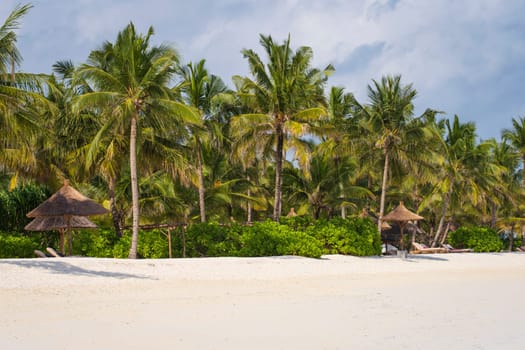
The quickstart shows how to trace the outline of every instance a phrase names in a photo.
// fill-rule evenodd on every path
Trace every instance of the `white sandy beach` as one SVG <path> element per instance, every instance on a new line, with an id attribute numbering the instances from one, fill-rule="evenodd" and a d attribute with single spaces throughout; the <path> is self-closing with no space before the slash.
<path id="1" fill-rule="evenodd" d="M 179 259 L 163 260 L 126 260 L 83 258 L 42 259 L 0 259 L 0 349 L 328 349 L 522 349 L 525 345 L 525 253 L 478 254 L 466 253 L 411 256 L 406 260 L 395 258 L 327 256 L 320 260 L 295 257 Z"/>

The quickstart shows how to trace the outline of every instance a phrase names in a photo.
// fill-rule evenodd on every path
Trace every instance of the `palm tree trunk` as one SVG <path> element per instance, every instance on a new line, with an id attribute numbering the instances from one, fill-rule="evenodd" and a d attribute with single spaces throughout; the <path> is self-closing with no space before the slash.
<path id="1" fill-rule="evenodd" d="M 450 190 L 446 193 L 445 198 L 443 205 L 441 216 L 436 233 L 432 242 L 431 247 L 436 247 L 438 241 L 442 231 L 447 211 L 450 204 L 450 200 L 452 193 L 452 181 L 449 189 Z"/>
<path id="2" fill-rule="evenodd" d="M 451 221 L 447 222 L 447 225 L 440 241 L 440 245 L 442 246 L 445 242 L 447 238 L 451 223 L 449 222 Z"/>
<path id="3" fill-rule="evenodd" d="M 122 231 L 120 223 L 120 215 L 117 209 L 116 204 L 115 194 L 116 180 L 112 175 L 109 180 L 109 204 L 113 223 L 117 237 L 121 238 L 122 236 Z"/>
<path id="4" fill-rule="evenodd" d="M 202 162 L 201 149 L 199 139 L 196 143 L 197 163 L 198 186 L 199 196 L 199 203 L 201 222 L 206 222 L 205 199 L 205 194 L 203 174 L 203 167 Z"/>
<path id="5" fill-rule="evenodd" d="M 523 180 L 522 178 L 522 185 L 525 189 L 525 151 L 522 156 L 523 165 L 522 176 Z"/>
<path id="6" fill-rule="evenodd" d="M 138 188 L 137 165 L 136 143 L 137 123 L 138 114 L 134 114 L 131 119 L 130 134 L 130 167 L 131 179 L 132 201 L 132 235 L 130 251 L 128 258 L 133 259 L 137 258 L 138 235 L 139 231 L 139 192 Z"/>
<path id="7" fill-rule="evenodd" d="M 15 54 L 11 53 L 11 82 L 14 86 L 16 78 L 15 75 L 15 60 L 14 55 Z"/>
<path id="8" fill-rule="evenodd" d="M 497 217 L 497 211 L 498 207 L 496 203 L 494 201 L 490 201 L 491 205 L 491 221 L 490 226 L 491 228 L 495 228 L 496 227 Z"/>
<path id="9" fill-rule="evenodd" d="M 388 171 L 389 163 L 389 154 L 387 149 L 385 149 L 385 160 L 383 174 L 382 184 L 381 191 L 380 208 L 378 220 L 378 230 L 380 234 L 381 232 L 382 222 L 382 218 L 384 214 L 384 210 L 386 194 L 386 187 Z"/>
<path id="10" fill-rule="evenodd" d="M 282 193 L 281 189 L 282 183 L 282 174 L 283 152 L 284 136 L 283 134 L 282 125 L 278 125 L 276 131 L 277 135 L 276 156 L 276 164 L 275 185 L 274 208 L 273 217 L 274 221 L 279 221 L 281 214 L 281 209 Z"/>
<path id="11" fill-rule="evenodd" d="M 252 208 L 251 201 L 252 200 L 248 199 L 247 204 L 247 222 L 249 225 L 252 221 Z M 247 196 L 250 197 L 251 197 L 251 191 L 249 187 L 247 190 Z M 248 185 L 250 185 L 250 176 L 247 176 Z"/>
<path id="12" fill-rule="evenodd" d="M 509 252 L 511 252 L 513 251 L 514 239 L 514 231 L 515 225 L 516 224 L 512 223 L 511 228 L 511 230 L 509 238 Z"/>
<path id="13" fill-rule="evenodd" d="M 341 180 L 339 184 L 341 197 L 344 202 L 345 199 L 345 195 L 344 186 Z M 344 219 L 346 219 L 346 213 L 347 215 L 346 206 L 343 204 L 341 204 L 341 217 Z"/>

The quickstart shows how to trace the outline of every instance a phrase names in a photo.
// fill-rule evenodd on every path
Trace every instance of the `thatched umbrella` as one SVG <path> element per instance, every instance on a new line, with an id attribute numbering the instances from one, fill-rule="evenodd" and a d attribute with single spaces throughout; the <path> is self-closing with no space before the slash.
<path id="1" fill-rule="evenodd" d="M 62 216 L 41 216 L 37 217 L 24 227 L 25 230 L 32 231 L 45 231 L 58 230 L 60 235 L 60 250 L 63 255 L 65 252 L 65 242 L 64 235 L 65 231 L 68 227 L 67 220 Z M 86 217 L 80 216 L 71 216 L 69 224 L 69 228 L 97 228 L 97 225 L 90 220 Z"/>
<path id="2" fill-rule="evenodd" d="M 404 205 L 402 200 L 399 205 L 393 210 L 381 219 L 387 221 L 392 221 L 397 222 L 400 228 L 400 250 L 403 250 L 403 231 L 406 224 L 410 221 L 416 221 L 424 219 L 424 218 L 408 210 Z"/>
<path id="3" fill-rule="evenodd" d="M 69 185 L 69 181 L 65 180 L 63 186 L 54 194 L 49 198 L 27 214 L 28 218 L 49 217 L 62 217 L 63 223 L 67 232 L 69 241 L 71 242 L 71 229 L 74 223 L 79 223 L 78 218 L 73 221 L 72 217 L 82 217 L 86 216 L 106 214 L 109 211 L 94 201 L 86 197 Z M 51 223 L 57 219 L 46 219 Z M 37 221 L 34 225 L 40 225 Z M 88 224 L 85 220 L 83 223 Z"/>

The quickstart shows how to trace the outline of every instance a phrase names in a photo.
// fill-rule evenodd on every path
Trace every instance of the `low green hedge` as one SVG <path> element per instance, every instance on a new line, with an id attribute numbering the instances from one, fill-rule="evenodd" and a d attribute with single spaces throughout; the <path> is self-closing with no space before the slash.
<path id="1" fill-rule="evenodd" d="M 503 248 L 503 243 L 496 231 L 485 227 L 462 227 L 454 231 L 450 232 L 448 240 L 450 244 L 456 248 L 468 248 L 472 249 L 476 252 L 500 252 Z"/>
<path id="2" fill-rule="evenodd" d="M 253 223 L 250 227 L 237 224 L 221 225 L 214 223 L 201 223 L 188 226 L 183 235 L 181 228 L 172 231 L 172 257 L 199 257 L 242 256 L 246 257 L 265 256 L 294 255 L 317 258 L 324 254 L 346 254 L 359 256 L 380 255 L 380 237 L 374 224 L 368 219 L 355 218 L 314 221 L 309 218 L 287 218 L 280 223 L 271 221 Z M 126 230 L 122 238 L 117 238 L 113 230 L 107 229 L 97 230 L 75 230 L 73 238 L 73 254 L 94 257 L 128 258 L 132 234 Z M 58 248 L 58 233 L 36 235 L 29 238 L 23 235 L 3 235 L 0 242 L 0 257 L 32 257 L 34 249 L 43 249 L 50 245 Z M 142 258 L 169 258 L 167 235 L 165 230 L 149 230 L 139 232 L 138 256 Z"/>
<path id="3" fill-rule="evenodd" d="M 37 244 L 35 240 L 30 237 L 21 234 L 13 233 L 9 234 L 0 232 L 0 258 L 28 258 L 34 255 L 33 251 L 37 248 Z"/>

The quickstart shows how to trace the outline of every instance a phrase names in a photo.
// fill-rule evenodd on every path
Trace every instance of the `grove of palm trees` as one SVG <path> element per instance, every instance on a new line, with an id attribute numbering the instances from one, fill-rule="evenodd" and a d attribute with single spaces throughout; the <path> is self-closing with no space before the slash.
<path id="1" fill-rule="evenodd" d="M 74 187 L 110 210 L 108 215 L 94 218 L 104 236 L 115 243 L 127 238 L 126 257 L 135 258 L 147 227 L 171 229 L 179 235 L 174 245 L 182 245 L 184 230 L 194 225 L 209 236 L 220 225 L 243 225 L 258 222 L 280 221 L 311 225 L 366 216 L 380 234 L 383 216 L 401 203 L 425 219 L 417 223 L 417 238 L 432 247 L 444 243 L 450 232 L 463 227 L 487 228 L 499 233 L 516 231 L 506 237 L 521 239 L 525 170 L 525 117 L 512 116 L 513 128 L 501 131 L 501 139 L 480 140 L 476 134 L 476 125 L 450 112 L 428 109 L 421 115 L 414 114 L 418 88 L 395 73 L 362 83 L 368 86 L 368 99 L 358 101 L 350 91 L 329 82 L 338 67 L 313 67 L 314 48 L 294 45 L 293 34 L 281 42 L 261 33 L 259 48 L 239 49 L 250 72 L 249 76 L 219 77 L 208 70 L 205 59 L 195 62 L 181 62 L 180 53 L 169 45 L 152 45 L 153 27 L 140 34 L 132 23 L 98 46 L 79 64 L 60 56 L 47 75 L 18 71 L 24 53 L 17 50 L 17 32 L 32 5 L 17 6 L 0 27 L 0 232 L 4 235 L 37 235 L 19 229 L 29 222 L 23 215 L 69 180 Z M 214 239 L 227 246 L 229 240 L 218 232 Z M 30 207 L 23 207 L 24 198 L 32 200 Z M 37 236 L 51 241 L 53 233 Z M 23 198 L 15 201 L 13 193 L 23 193 Z M 293 210 L 298 216 L 284 219 Z M 85 235 L 98 236 L 97 229 Z"/>

